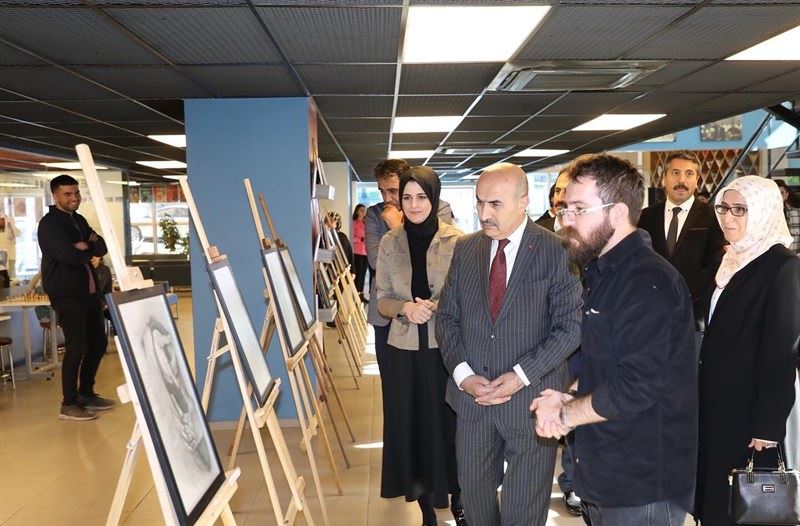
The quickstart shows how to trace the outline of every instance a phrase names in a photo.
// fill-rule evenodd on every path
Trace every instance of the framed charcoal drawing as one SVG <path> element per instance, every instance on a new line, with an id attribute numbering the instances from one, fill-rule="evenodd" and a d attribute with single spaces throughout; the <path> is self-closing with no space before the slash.
<path id="1" fill-rule="evenodd" d="M 280 255 L 290 284 L 293 290 L 297 302 L 297 306 L 304 329 L 307 330 L 313 325 L 315 318 L 310 308 L 302 287 L 294 262 L 288 247 L 279 248 Z"/>
<path id="2" fill-rule="evenodd" d="M 225 475 L 215 448 L 167 301 L 161 286 L 144 289 L 107 294 L 109 310 L 118 336 L 121 353 L 130 375 L 130 380 L 144 420 L 142 432 L 149 433 L 179 524 L 193 524 L 202 513 L 225 479 Z"/>
<path id="3" fill-rule="evenodd" d="M 289 348 L 287 350 L 289 355 L 293 356 L 302 346 L 304 342 L 304 335 L 298 313 L 295 308 L 296 300 L 289 284 L 278 248 L 271 248 L 261 250 L 263 264 L 267 274 L 272 297 L 274 301 L 273 308 L 276 324 Z"/>
<path id="4" fill-rule="evenodd" d="M 208 265 L 208 270 L 211 277 L 213 286 L 221 305 L 242 363 L 244 364 L 245 372 L 258 402 L 259 408 L 264 405 L 274 385 L 274 380 L 268 368 L 265 355 L 252 324 L 252 320 L 245 305 L 228 259 L 224 259 Z"/>

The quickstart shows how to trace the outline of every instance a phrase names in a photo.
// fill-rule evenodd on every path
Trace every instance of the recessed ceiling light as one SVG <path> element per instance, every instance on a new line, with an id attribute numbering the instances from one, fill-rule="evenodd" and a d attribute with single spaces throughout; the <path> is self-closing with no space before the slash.
<path id="1" fill-rule="evenodd" d="M 666 114 L 605 114 L 572 129 L 575 131 L 614 131 L 625 130 L 633 128 L 666 116 Z"/>
<path id="2" fill-rule="evenodd" d="M 402 59 L 404 63 L 500 62 L 504 62 L 510 58 L 539 24 L 549 10 L 549 6 L 455 7 L 411 6 L 408 13 Z M 494 27 L 503 29 L 487 34 L 487 28 Z"/>
<path id="3" fill-rule="evenodd" d="M 168 175 L 162 176 L 166 179 L 169 179 L 179 181 L 187 177 L 184 173 L 183 175 Z"/>
<path id="4" fill-rule="evenodd" d="M 37 186 L 36 185 L 21 183 L 12 183 L 0 182 L 0 187 L 11 188 L 34 188 Z"/>
<path id="5" fill-rule="evenodd" d="M 540 149 L 531 148 L 515 153 L 512 157 L 548 157 L 552 156 L 561 155 L 569 152 L 569 150 L 561 149 Z"/>
<path id="6" fill-rule="evenodd" d="M 47 163 L 39 163 L 47 167 L 56 168 L 66 170 L 80 170 L 82 167 L 79 162 L 51 162 Z M 99 170 L 104 170 L 109 168 L 104 166 L 96 165 L 95 168 Z"/>
<path id="7" fill-rule="evenodd" d="M 148 135 L 147 137 L 156 141 L 177 147 L 184 148 L 186 147 L 186 135 Z"/>
<path id="8" fill-rule="evenodd" d="M 177 161 L 167 160 L 169 161 L 136 161 L 136 164 L 153 168 L 160 169 L 177 169 L 186 168 L 187 166 L 185 163 Z"/>
<path id="9" fill-rule="evenodd" d="M 756 60 L 765 61 L 770 60 L 774 61 L 783 60 L 800 60 L 800 26 L 799 26 L 764 41 L 729 57 L 725 60 Z"/>
<path id="10" fill-rule="evenodd" d="M 435 150 L 409 150 L 405 151 L 399 150 L 392 150 L 389 155 L 390 158 L 395 159 L 426 159 L 432 156 L 435 152 Z"/>
<path id="11" fill-rule="evenodd" d="M 455 129 L 462 120 L 463 116 L 438 116 L 426 117 L 421 116 L 417 117 L 394 117 L 392 129 L 393 133 L 418 133 L 441 132 L 449 132 Z"/>
<path id="12" fill-rule="evenodd" d="M 476 174 L 472 174 L 462 177 L 461 180 L 464 181 L 473 181 L 478 179 L 479 178 L 479 174 L 475 173 Z"/>

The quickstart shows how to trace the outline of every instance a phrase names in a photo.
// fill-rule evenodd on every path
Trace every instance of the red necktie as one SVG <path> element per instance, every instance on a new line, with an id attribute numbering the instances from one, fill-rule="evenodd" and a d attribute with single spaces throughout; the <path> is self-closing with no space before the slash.
<path id="1" fill-rule="evenodd" d="M 498 317 L 506 289 L 506 258 L 504 249 L 509 242 L 509 239 L 500 239 L 498 243 L 497 251 L 491 265 L 489 277 L 489 303 L 491 320 L 494 323 Z"/>

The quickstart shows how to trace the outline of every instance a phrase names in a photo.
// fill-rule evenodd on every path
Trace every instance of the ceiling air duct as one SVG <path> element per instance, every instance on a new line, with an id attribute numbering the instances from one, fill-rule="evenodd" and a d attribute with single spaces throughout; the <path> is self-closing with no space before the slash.
<path id="1" fill-rule="evenodd" d="M 490 90 L 508 92 L 575 91 L 615 90 L 630 85 L 638 81 L 665 66 L 669 62 L 663 61 L 630 61 L 619 60 L 615 61 L 514 61 L 506 63 L 489 87 Z"/>

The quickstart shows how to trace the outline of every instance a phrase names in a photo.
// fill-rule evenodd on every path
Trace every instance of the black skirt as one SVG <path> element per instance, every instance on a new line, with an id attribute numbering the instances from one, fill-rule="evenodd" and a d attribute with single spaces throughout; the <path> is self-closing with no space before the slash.
<path id="1" fill-rule="evenodd" d="M 445 401 L 445 394 L 448 377 L 438 349 L 402 350 L 386 344 L 385 350 L 378 355 L 383 394 L 383 443 L 381 497 L 388 498 L 404 496 L 409 503 L 424 494 L 432 492 L 435 508 L 445 508 L 449 507 L 448 494 L 459 493 L 455 454 L 456 415 Z"/>

